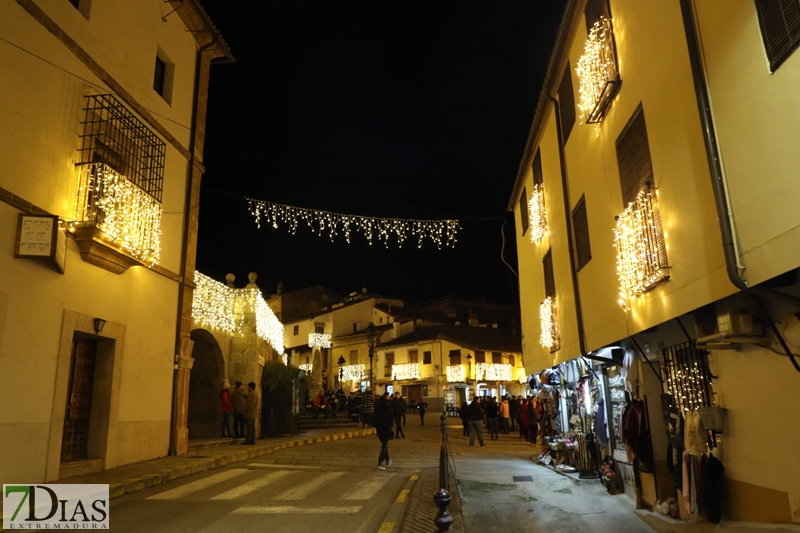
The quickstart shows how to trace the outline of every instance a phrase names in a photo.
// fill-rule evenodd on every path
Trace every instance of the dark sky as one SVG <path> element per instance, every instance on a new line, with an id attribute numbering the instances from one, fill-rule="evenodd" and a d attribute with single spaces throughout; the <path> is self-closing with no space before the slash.
<path id="1" fill-rule="evenodd" d="M 237 275 L 237 285 L 245 284 L 248 271 L 258 272 L 258 284 L 268 296 L 281 280 L 287 292 L 318 283 L 344 294 L 367 287 L 370 292 L 420 301 L 451 293 L 512 303 L 517 301 L 517 279 L 501 261 L 501 226 L 505 220 L 505 259 L 516 268 L 514 220 L 506 210 L 565 0 L 411 0 L 406 2 L 270 0 L 258 4 L 220 0 L 207 0 L 203 3 L 238 61 L 234 64 L 212 67 L 198 251 L 198 270 L 221 281 L 229 271 Z M 306 208 L 369 216 L 428 219 L 458 218 L 462 225 L 455 248 L 438 248 L 428 240 L 420 250 L 412 238 L 399 250 L 395 241 L 369 246 L 361 235 L 352 235 L 350 245 L 341 237 L 318 236 L 302 225 L 294 236 L 285 227 L 257 229 L 244 196 Z"/>

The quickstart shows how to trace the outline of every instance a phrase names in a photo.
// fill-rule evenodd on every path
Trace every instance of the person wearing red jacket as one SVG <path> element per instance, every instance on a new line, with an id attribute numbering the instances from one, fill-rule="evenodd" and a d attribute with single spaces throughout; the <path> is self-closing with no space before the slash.
<path id="1" fill-rule="evenodd" d="M 229 438 L 233 438 L 233 405 L 231 401 L 229 389 L 230 389 L 229 381 L 225 380 L 222 386 L 222 390 L 220 394 L 222 417 L 221 437 L 224 439 Z"/>

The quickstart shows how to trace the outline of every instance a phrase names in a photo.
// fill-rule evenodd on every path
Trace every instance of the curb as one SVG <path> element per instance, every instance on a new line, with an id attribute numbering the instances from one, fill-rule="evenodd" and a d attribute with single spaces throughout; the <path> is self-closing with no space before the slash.
<path id="1" fill-rule="evenodd" d="M 414 485 L 422 473 L 422 469 L 416 469 L 413 475 L 410 476 L 404 487 L 396 498 L 386 515 L 377 533 L 398 533 L 400 529 L 401 524 L 409 498 L 409 495 Z"/>
<path id="2" fill-rule="evenodd" d="M 277 452 L 285 449 L 318 443 L 340 440 L 375 434 L 375 428 L 364 429 L 303 439 L 299 438 L 288 442 L 272 445 L 256 447 L 205 460 L 198 460 L 196 464 L 169 469 L 162 469 L 156 473 L 128 479 L 120 482 L 109 484 L 109 498 L 113 499 L 194 474 L 223 467 L 229 464 Z M 173 456 L 178 459 L 191 460 L 192 458 L 185 455 Z"/>

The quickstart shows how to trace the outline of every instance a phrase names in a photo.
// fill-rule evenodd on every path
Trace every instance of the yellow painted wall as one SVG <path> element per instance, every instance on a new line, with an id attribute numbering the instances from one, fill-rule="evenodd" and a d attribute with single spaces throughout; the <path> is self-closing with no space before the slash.
<path id="1" fill-rule="evenodd" d="M 733 213 L 749 284 L 755 284 L 800 266 L 800 218 L 797 207 L 800 184 L 798 173 L 800 162 L 800 54 L 796 50 L 772 75 L 759 28 L 755 7 L 751 2 L 731 2 L 723 0 L 695 1 L 709 83 L 709 89 L 725 172 L 729 185 Z"/>
<path id="2" fill-rule="evenodd" d="M 62 320 L 66 310 L 123 325 L 121 372 L 117 403 L 111 407 L 116 424 L 115 454 L 107 467 L 156 457 L 167 454 L 178 292 L 178 284 L 143 267 L 134 267 L 118 276 L 82 261 L 75 241 L 69 239 L 65 275 L 31 260 L 13 258 L 19 210 L 0 202 L 0 386 L 15 403 L 0 415 L 0 477 L 3 482 L 44 482 L 48 448 L 61 439 L 61 428 L 50 429 L 54 412 L 64 409 L 66 399 L 53 396 L 59 349 L 72 338 L 62 338 Z M 1 2 L 0 7 L 0 37 L 60 67 L 53 66 L 5 42 L 0 43 L 0 115 L 0 187 L 65 219 L 72 219 L 77 182 L 76 163 L 84 95 L 109 92 L 69 50 L 15 2 Z M 66 1 L 42 0 L 36 3 L 146 108 L 188 126 L 190 119 L 196 42 L 175 14 L 164 24 L 160 17 L 169 6 L 158 1 L 134 2 L 95 2 L 88 21 Z M 162 224 L 162 267 L 179 271 L 183 207 L 188 162 L 167 142 L 163 208 L 165 213 Z M 159 44 L 177 65 L 171 108 L 152 89 L 155 54 Z M 162 124 L 188 147 L 188 130 L 162 119 Z"/>

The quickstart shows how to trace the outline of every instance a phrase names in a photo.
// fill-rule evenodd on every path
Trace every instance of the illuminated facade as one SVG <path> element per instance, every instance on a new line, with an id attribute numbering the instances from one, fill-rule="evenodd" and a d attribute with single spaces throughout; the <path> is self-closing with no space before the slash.
<path id="1" fill-rule="evenodd" d="M 783 474 L 800 466 L 800 459 L 786 452 L 770 467 L 752 465 L 748 454 L 763 441 L 765 424 L 774 443 L 793 439 L 781 418 L 786 408 L 800 409 L 793 387 L 797 375 L 777 338 L 767 325 L 774 323 L 793 353 L 800 353 L 798 271 L 800 267 L 800 219 L 795 215 L 800 182 L 789 179 L 800 165 L 800 152 L 794 149 L 800 118 L 790 111 L 800 105 L 800 93 L 793 89 L 800 72 L 800 56 L 792 46 L 772 47 L 765 42 L 800 42 L 800 32 L 770 18 L 782 14 L 774 2 L 631 2 L 623 0 L 569 1 L 508 208 L 516 216 L 524 358 L 530 374 L 582 356 L 598 357 L 616 347 L 633 354 L 638 377 L 631 390 L 649 399 L 656 477 L 668 476 L 660 394 L 669 391 L 686 410 L 712 404 L 725 407 L 736 432 L 722 431 L 714 454 L 723 461 L 731 493 L 727 520 L 800 522 L 800 482 Z M 541 182 L 547 207 L 547 235 L 532 234 L 522 191 L 532 191 Z M 770 376 L 776 397 L 755 400 L 742 394 L 743 378 L 755 370 Z M 646 473 L 650 499 L 673 496 Z M 686 353 L 699 358 L 675 367 L 671 353 Z M 800 17 L 800 9 L 792 3 L 793 16 Z M 734 40 L 729 22 L 736 21 Z"/>
<path id="2" fill-rule="evenodd" d="M 0 135 L 4 140 L 0 157 L 4 170 L 0 182 L 0 294 L 0 346 L 0 384 L 10 398 L 21 399 L 0 415 L 0 482 L 48 482 L 186 451 L 188 440 L 189 374 L 193 358 L 191 310 L 206 101 L 211 61 L 233 60 L 218 32 L 196 0 L 189 0 L 162 21 L 170 6 L 156 0 L 147 0 L 132 8 L 125 3 L 79 1 L 34 0 L 0 3 L 0 32 L 6 42 L 0 48 L 0 100 Z M 82 379 L 72 379 L 72 368 L 78 368 Z M 159 64 L 163 65 L 163 77 L 153 76 Z"/>

